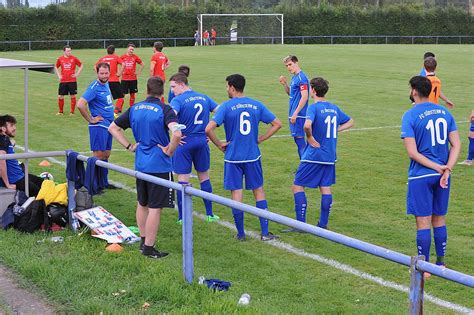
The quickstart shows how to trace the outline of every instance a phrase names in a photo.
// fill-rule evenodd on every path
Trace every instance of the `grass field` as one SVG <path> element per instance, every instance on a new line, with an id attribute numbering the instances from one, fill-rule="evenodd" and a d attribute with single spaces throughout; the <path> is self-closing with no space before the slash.
<path id="1" fill-rule="evenodd" d="M 165 48 L 175 71 L 181 63 L 191 66 L 190 84 L 195 90 L 206 93 L 219 102 L 226 100 L 225 77 L 232 73 L 241 73 L 247 77 L 246 95 L 262 100 L 285 124 L 275 138 L 261 144 L 266 191 L 270 210 L 294 218 L 293 198 L 290 188 L 298 162 L 295 144 L 289 136 L 287 117 L 287 97 L 278 81 L 279 74 L 289 75 L 280 60 L 289 53 L 299 56 L 302 68 L 309 77 L 324 76 L 330 83 L 329 100 L 337 104 L 356 121 L 354 130 L 340 134 L 338 150 L 337 183 L 333 188 L 334 202 L 329 224 L 331 230 L 409 255 L 416 255 L 414 218 L 405 214 L 405 195 L 409 160 L 399 136 L 401 116 L 411 105 L 408 99 L 408 80 L 420 71 L 423 53 L 429 50 L 436 52 L 439 65 L 437 73 L 443 83 L 443 92 L 457 104 L 452 112 L 457 121 L 463 144 L 461 159 L 465 158 L 467 150 L 468 115 L 473 107 L 474 46 L 456 45 L 429 46 L 425 45 L 309 45 L 279 46 L 278 45 Z M 32 284 L 56 306 L 60 313 L 140 313 L 144 302 L 151 304 L 148 313 L 253 313 L 275 314 L 346 313 L 395 314 L 406 313 L 408 305 L 407 294 L 338 270 L 328 265 L 253 240 L 243 243 L 233 240 L 234 232 L 222 226 L 195 220 L 195 274 L 232 281 L 230 292 L 213 293 L 199 284 L 186 285 L 181 274 L 181 227 L 175 223 L 177 215 L 174 210 L 167 210 L 162 217 L 162 224 L 158 239 L 158 247 L 171 253 L 166 259 L 151 261 L 139 255 L 137 245 L 128 246 L 121 255 L 104 252 L 104 243 L 86 235 L 78 236 L 64 230 L 65 243 L 36 242 L 48 236 L 41 233 L 25 235 L 12 231 L 0 232 L 0 261 L 23 275 L 27 287 Z M 89 149 L 87 124 L 80 115 L 57 117 L 57 77 L 42 73 L 30 73 L 30 149 L 37 151 L 72 149 L 86 153 Z M 458 166 L 454 171 L 448 222 L 447 264 L 450 268 L 474 275 L 474 210 L 472 204 L 472 182 L 474 168 Z M 409 286 L 408 268 L 308 235 L 285 235 L 280 240 L 308 253 L 326 257 L 394 283 Z M 19 119 L 16 143 L 23 146 L 23 72 L 18 70 L 1 70 L 0 75 L 0 113 L 11 113 Z M 425 293 L 474 310 L 473 289 L 433 277 L 425 285 Z M 109 191 L 94 200 L 129 225 L 134 225 L 135 194 L 124 191 Z M 79 95 L 95 77 L 91 65 L 106 52 L 102 50 L 78 50 L 72 52 L 84 62 L 85 68 L 79 80 Z M 0 57 L 54 63 L 61 51 L 1 52 Z M 223 159 L 221 152 L 212 147 L 211 177 L 215 193 L 229 197 L 222 187 Z M 308 195 L 308 222 L 316 224 L 319 214 L 319 192 L 309 190 Z M 133 168 L 133 156 L 116 144 L 110 162 Z M 147 64 L 139 83 L 139 99 L 143 98 L 151 47 L 136 50 Z M 425 312 L 438 314 L 453 313 L 453 310 L 425 301 Z M 233 222 L 230 209 L 217 205 L 214 210 L 223 220 Z M 249 307 L 238 307 L 237 300 L 244 291 L 252 296 Z M 258 219 L 246 215 L 246 230 L 259 231 Z M 134 179 L 111 173 L 112 179 L 134 188 Z M 64 167 L 54 164 L 49 170 L 60 181 L 64 180 Z M 283 227 L 270 222 L 270 230 L 279 235 Z M 33 174 L 46 170 L 37 166 L 39 161 L 33 159 Z M 195 210 L 203 213 L 202 201 L 195 199 Z M 252 194 L 245 194 L 244 201 L 253 204 Z M 112 294 L 123 289 L 127 292 L 117 297 Z"/>

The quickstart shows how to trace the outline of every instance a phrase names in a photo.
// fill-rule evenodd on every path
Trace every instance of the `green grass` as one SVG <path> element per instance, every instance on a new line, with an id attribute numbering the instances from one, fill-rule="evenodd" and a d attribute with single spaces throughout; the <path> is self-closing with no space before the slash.
<path id="1" fill-rule="evenodd" d="M 66 231 L 59 233 L 67 238 L 62 245 L 36 241 L 49 237 L 42 234 L 24 235 L 14 231 L 0 232 L 0 259 L 42 290 L 62 313 L 138 313 L 144 302 L 150 303 L 152 313 L 356 313 L 405 313 L 408 305 L 407 294 L 389 289 L 306 258 L 296 256 L 254 240 L 243 243 L 232 240 L 233 232 L 219 225 L 195 221 L 195 274 L 232 281 L 230 292 L 213 293 L 199 284 L 185 285 L 181 269 L 181 233 L 174 210 L 165 210 L 158 239 L 159 248 L 171 252 L 170 256 L 160 261 L 150 261 L 140 256 L 136 245 L 127 247 L 121 255 L 104 252 L 104 243 L 88 236 L 78 236 Z M 463 144 L 461 158 L 466 158 L 468 125 L 466 121 L 472 107 L 472 84 L 474 77 L 474 46 L 455 45 L 431 46 L 392 45 L 278 46 L 263 45 L 172 48 L 165 49 L 174 70 L 182 63 L 191 66 L 190 82 L 193 89 L 211 95 L 218 103 L 226 100 L 225 77 L 232 73 L 241 73 L 247 77 L 246 95 L 262 100 L 285 124 L 278 135 L 288 135 L 287 114 L 287 99 L 278 80 L 279 75 L 288 75 L 280 60 L 290 52 L 298 56 L 308 77 L 323 76 L 330 82 L 329 100 L 337 104 L 356 121 L 356 129 L 386 126 L 382 129 L 356 130 L 340 134 L 338 150 L 337 184 L 333 187 L 334 201 L 330 222 L 331 230 L 409 255 L 416 255 L 414 218 L 405 214 L 406 177 L 409 160 L 399 136 L 400 116 L 412 106 L 408 100 L 408 79 L 420 71 L 424 51 L 432 50 L 437 54 L 439 64 L 438 75 L 443 83 L 443 92 L 457 104 L 452 112 L 457 120 Z M 56 117 L 57 77 L 41 73 L 30 73 L 30 148 L 36 152 L 71 148 L 77 151 L 89 151 L 87 123 L 80 117 Z M 449 238 L 446 261 L 450 268 L 474 275 L 472 183 L 473 168 L 455 167 L 448 219 Z M 278 137 L 261 144 L 267 198 L 272 211 L 294 218 L 291 175 L 298 165 L 296 147 L 290 137 Z M 282 235 L 282 240 L 307 252 L 330 258 L 376 276 L 409 286 L 409 269 L 310 235 Z M 16 70 L 1 70 L 0 76 L 1 113 L 10 113 L 19 118 L 17 143 L 23 145 L 23 72 Z M 135 195 L 121 191 L 110 191 L 94 200 L 129 225 L 134 225 Z M 438 297 L 473 309 L 472 289 L 434 277 L 425 286 L 426 291 Z M 91 66 L 104 52 L 100 50 L 75 50 L 74 54 L 84 62 L 85 68 L 79 80 L 80 94 L 95 77 Z M 61 51 L 1 52 L 0 57 L 39 61 L 53 63 Z M 211 177 L 215 193 L 225 196 L 231 195 L 222 189 L 223 155 L 212 147 Z M 316 223 L 319 215 L 319 192 L 308 189 L 308 222 Z M 110 161 L 133 169 L 133 155 L 124 151 L 114 151 Z M 225 220 L 232 222 L 231 210 L 216 204 L 215 212 Z M 237 307 L 238 297 L 245 291 L 251 295 L 250 307 Z M 425 302 L 425 312 L 447 314 L 447 309 Z M 134 188 L 134 179 L 111 173 L 111 178 Z M 258 219 L 246 215 L 246 229 L 259 231 Z M 54 164 L 50 170 L 59 181 L 64 180 L 64 169 Z M 152 49 L 137 49 L 137 53 L 148 63 Z M 138 99 L 144 98 L 145 74 L 140 78 Z M 203 212 L 202 201 L 194 199 L 195 210 Z M 271 222 L 270 229 L 278 234 L 283 227 Z M 32 160 L 33 173 L 44 171 Z M 117 298 L 111 294 L 123 289 L 127 292 Z M 246 194 L 244 200 L 253 205 L 252 194 Z"/>

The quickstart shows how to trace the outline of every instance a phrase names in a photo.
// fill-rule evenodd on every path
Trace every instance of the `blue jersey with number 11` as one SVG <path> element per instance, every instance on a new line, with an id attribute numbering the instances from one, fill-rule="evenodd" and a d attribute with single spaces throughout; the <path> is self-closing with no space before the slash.
<path id="1" fill-rule="evenodd" d="M 311 105 L 308 107 L 306 119 L 312 121 L 312 134 L 315 140 L 320 144 L 320 148 L 315 148 L 307 144 L 304 152 L 301 158 L 301 162 L 317 163 L 322 164 L 327 164 L 331 165 L 335 163 L 336 159 L 336 150 L 339 125 L 343 124 L 349 121 L 350 117 L 348 116 L 335 105 L 328 102 L 321 102 L 321 101 Z"/>
<path id="2" fill-rule="evenodd" d="M 189 90 L 173 98 L 170 105 L 177 113 L 180 124 L 184 124 L 187 128 L 182 131 L 184 136 L 194 136 L 199 135 L 205 137 L 205 129 L 209 121 L 209 114 L 217 108 L 217 103 L 207 96 L 191 90 Z"/>
<path id="3" fill-rule="evenodd" d="M 449 133 L 457 130 L 456 124 L 453 117 L 444 107 L 429 102 L 416 105 L 404 114 L 402 119 L 401 138 L 414 138 L 416 142 L 417 151 L 433 162 L 443 165 L 447 163 L 449 156 Z M 435 176 L 440 175 L 434 170 L 426 167 L 412 160 L 411 161 L 409 171 L 409 180 L 429 176 Z"/>
<path id="4" fill-rule="evenodd" d="M 261 157 L 258 145 L 258 130 L 259 122 L 261 121 L 267 124 L 273 122 L 276 117 L 260 102 L 247 97 L 234 98 L 222 104 L 219 108 L 213 119 L 218 126 L 224 123 L 226 139 L 229 144 L 226 149 L 224 158 L 225 162 L 234 163 L 241 163 L 257 161 Z"/>

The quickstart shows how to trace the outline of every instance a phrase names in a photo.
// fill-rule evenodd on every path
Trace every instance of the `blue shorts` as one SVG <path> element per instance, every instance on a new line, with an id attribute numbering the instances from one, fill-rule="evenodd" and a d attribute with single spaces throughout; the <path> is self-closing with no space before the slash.
<path id="1" fill-rule="evenodd" d="M 447 214 L 450 191 L 450 178 L 448 184 L 448 188 L 444 189 L 440 187 L 440 176 L 431 176 L 414 179 L 408 181 L 407 204 L 407 214 L 411 214 L 417 216 L 428 216 L 435 215 L 442 216 Z"/>
<path id="2" fill-rule="evenodd" d="M 234 163 L 224 162 L 224 190 L 238 190 L 243 189 L 243 178 L 245 175 L 245 188 L 248 190 L 252 190 L 263 186 L 263 172 L 261 163 L 260 159 L 254 162 L 238 163 Z"/>
<path id="3" fill-rule="evenodd" d="M 190 174 L 192 169 L 193 163 L 196 171 L 200 172 L 204 172 L 210 169 L 210 150 L 207 142 L 207 138 L 202 136 L 190 136 L 185 138 L 184 137 L 185 144 L 178 146 L 173 157 L 173 169 L 176 174 Z"/>
<path id="4" fill-rule="evenodd" d="M 304 129 L 305 118 L 301 117 L 302 118 L 298 117 L 296 120 L 295 124 L 291 124 L 290 119 L 289 122 L 290 130 L 292 138 L 293 137 L 303 137 L 305 136 Z"/>
<path id="5" fill-rule="evenodd" d="M 112 149 L 112 136 L 108 131 L 108 129 L 102 126 L 95 126 L 91 125 L 93 126 L 89 126 L 90 142 L 90 147 L 91 151 L 108 151 Z"/>
<path id="6" fill-rule="evenodd" d="M 474 122 L 472 122 L 470 128 L 470 132 L 474 132 Z"/>
<path id="7" fill-rule="evenodd" d="M 313 188 L 322 187 L 329 187 L 336 183 L 336 173 L 334 164 L 330 165 L 317 163 L 301 162 L 296 172 L 294 181 L 294 185 L 305 187 Z"/>

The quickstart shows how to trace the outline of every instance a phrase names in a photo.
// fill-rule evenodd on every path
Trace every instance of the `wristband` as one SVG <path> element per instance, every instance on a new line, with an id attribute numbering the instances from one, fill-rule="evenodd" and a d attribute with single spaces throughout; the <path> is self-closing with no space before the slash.
<path id="1" fill-rule="evenodd" d="M 126 150 L 129 150 L 132 144 L 130 142 L 126 148 Z"/>

